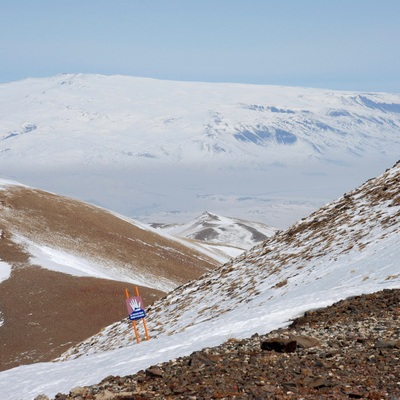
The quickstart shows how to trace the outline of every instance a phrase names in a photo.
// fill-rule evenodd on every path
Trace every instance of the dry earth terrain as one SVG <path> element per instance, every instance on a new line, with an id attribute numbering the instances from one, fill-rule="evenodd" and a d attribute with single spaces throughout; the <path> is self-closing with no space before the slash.
<path id="1" fill-rule="evenodd" d="M 124 290 L 127 286 L 133 295 L 135 276 L 149 285 L 139 285 L 146 306 L 165 293 L 164 288 L 173 287 L 198 277 L 216 266 L 216 262 L 186 247 L 178 242 L 137 226 L 102 209 L 77 201 L 38 190 L 12 185 L 0 190 L 0 259 L 12 267 L 11 276 L 0 284 L 0 315 L 4 323 L 0 327 L 0 371 L 19 365 L 53 359 L 71 346 L 98 332 L 104 327 L 126 316 L 126 309 L 124 301 Z M 99 265 L 112 276 L 115 272 L 120 281 L 71 275 L 42 268 L 32 259 L 27 242 L 32 243 L 39 248 L 44 247 L 58 250 L 85 260 L 90 264 Z"/>

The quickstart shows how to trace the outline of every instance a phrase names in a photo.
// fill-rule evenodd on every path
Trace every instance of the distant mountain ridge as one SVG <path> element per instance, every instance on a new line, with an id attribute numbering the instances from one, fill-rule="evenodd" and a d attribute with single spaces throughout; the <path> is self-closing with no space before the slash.
<path id="1" fill-rule="evenodd" d="M 2 177 L 23 182 L 32 186 L 80 199 L 146 222 L 156 221 L 163 215 L 167 223 L 188 221 L 204 210 L 247 220 L 255 220 L 280 228 L 285 227 L 332 199 L 378 173 L 387 163 L 396 162 L 400 149 L 400 94 L 349 92 L 291 87 L 179 82 L 122 76 L 66 74 L 48 78 L 30 79 L 0 85 L 0 164 Z"/>
<path id="2" fill-rule="evenodd" d="M 0 85 L 0 102 L 4 115 L 8 116 L 1 128 L 0 145 L 5 161 L 21 157 L 34 137 L 38 142 L 36 149 L 44 164 L 57 160 L 59 165 L 68 160 L 69 164 L 98 164 L 116 162 L 125 165 L 142 159 L 204 162 L 206 158 L 220 161 L 231 156 L 240 162 L 264 162 L 268 153 L 267 165 L 273 162 L 298 162 L 326 157 L 337 162 L 342 160 L 342 154 L 362 156 L 366 152 L 389 152 L 388 144 L 399 141 L 397 131 L 400 126 L 400 94 L 346 92 L 290 87 L 200 83 L 165 81 L 144 78 L 75 74 L 66 74 L 49 78 L 31 79 Z M 75 140 L 91 146 L 77 152 Z M 280 147 L 282 154 L 276 152 Z"/>
<path id="3" fill-rule="evenodd" d="M 208 243 L 213 243 L 223 245 L 228 245 L 243 250 L 247 250 L 271 236 L 278 230 L 265 224 L 237 219 L 218 215 L 208 212 L 204 212 L 194 220 L 185 224 L 160 224 L 154 223 L 149 225 L 156 229 L 177 237 L 192 239 L 202 241 Z"/>

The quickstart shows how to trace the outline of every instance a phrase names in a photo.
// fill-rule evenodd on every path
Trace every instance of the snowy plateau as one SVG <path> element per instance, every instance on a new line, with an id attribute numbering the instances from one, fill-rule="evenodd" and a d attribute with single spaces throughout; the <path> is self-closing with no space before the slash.
<path id="1" fill-rule="evenodd" d="M 345 92 L 309 88 L 165 81 L 124 76 L 78 75 L 63 74 L 55 77 L 29 79 L 0 85 L 0 178 L 9 179 L 59 194 L 74 197 L 144 222 L 187 223 L 206 211 L 226 216 L 261 222 L 282 229 L 379 173 L 396 162 L 400 153 L 400 94 Z"/>

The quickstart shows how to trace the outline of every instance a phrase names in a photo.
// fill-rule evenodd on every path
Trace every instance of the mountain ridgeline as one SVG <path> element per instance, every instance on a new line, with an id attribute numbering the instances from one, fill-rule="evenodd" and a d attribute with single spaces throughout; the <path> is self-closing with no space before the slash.
<path id="1" fill-rule="evenodd" d="M 326 158 L 338 161 L 340 153 L 346 157 L 388 151 L 388 144 L 399 141 L 397 133 L 400 126 L 400 94 L 346 92 L 292 87 L 177 82 L 131 77 L 91 75 L 64 75 L 48 78 L 30 79 L 1 85 L 0 100 L 2 114 L 7 115 L 0 132 L 0 148 L 5 163 L 18 161 L 30 165 L 37 158 L 56 161 L 55 165 L 61 165 L 67 161 L 72 164 L 107 164 L 111 162 L 124 165 L 143 159 L 150 165 L 156 160 L 185 161 L 227 160 L 248 158 L 249 162 L 262 161 L 267 154 L 270 158 L 267 163 L 280 161 L 283 154 L 294 156 L 297 161 Z M 33 140 L 37 143 L 35 157 L 23 157 Z M 84 151 L 76 151 L 76 139 L 82 145 L 86 144 Z M 281 154 L 275 154 L 278 147 Z"/>

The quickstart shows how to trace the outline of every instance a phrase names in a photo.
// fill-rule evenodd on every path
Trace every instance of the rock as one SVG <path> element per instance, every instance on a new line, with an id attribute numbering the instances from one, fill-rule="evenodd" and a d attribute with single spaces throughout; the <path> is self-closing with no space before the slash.
<path id="1" fill-rule="evenodd" d="M 261 342 L 261 349 L 263 350 L 270 351 L 274 351 L 280 353 L 290 353 L 295 352 L 295 351 L 297 347 L 297 342 L 289 339 L 274 338 L 272 339 L 265 340 Z"/>
<path id="2" fill-rule="evenodd" d="M 88 389 L 83 387 L 76 387 L 72 389 L 71 388 L 69 396 L 75 396 L 73 397 L 81 396 L 81 397 L 87 394 L 88 393 Z"/>
<path id="3" fill-rule="evenodd" d="M 57 395 L 56 393 L 55 399 L 58 400 L 68 400 L 68 396 L 64 394 L 58 393 Z"/>
<path id="4" fill-rule="evenodd" d="M 102 379 L 102 382 L 101 380 L 100 384 L 104 384 L 112 381 L 116 378 L 112 375 L 110 375 Z"/>
<path id="5" fill-rule="evenodd" d="M 107 390 L 106 390 L 102 392 L 97 394 L 95 397 L 95 400 L 109 400 L 118 399 L 120 398 L 119 395 L 113 393 Z"/>
<path id="6" fill-rule="evenodd" d="M 394 347 L 400 348 L 400 340 L 377 340 L 375 344 L 375 348 L 396 348 Z"/>
<path id="7" fill-rule="evenodd" d="M 294 382 L 286 382 L 281 385 L 287 390 L 291 390 L 297 386 L 298 385 Z"/>
<path id="8" fill-rule="evenodd" d="M 309 383 L 309 387 L 314 388 L 318 388 L 325 387 L 329 386 L 329 382 L 325 379 L 327 378 L 320 377 L 315 379 L 314 379 Z"/>
<path id="9" fill-rule="evenodd" d="M 133 392 L 118 392 L 118 393 L 114 395 L 115 400 L 139 400 L 139 396 L 137 396 L 137 394 Z M 97 400 L 97 398 L 95 399 Z"/>
<path id="10" fill-rule="evenodd" d="M 209 365 L 213 364 L 213 361 L 207 356 L 199 352 L 195 353 L 193 353 L 189 361 L 189 366 L 196 367 L 194 368 L 204 365 Z"/>
<path id="11" fill-rule="evenodd" d="M 289 335 L 289 339 L 297 342 L 297 346 L 301 348 L 305 348 L 305 349 L 313 347 L 320 347 L 321 345 L 320 341 L 317 339 L 311 337 L 305 336 L 293 335 Z"/>
<path id="12" fill-rule="evenodd" d="M 365 397 L 361 392 L 357 391 L 349 391 L 351 392 L 346 392 L 346 395 L 351 399 L 361 399 Z"/>
<path id="13" fill-rule="evenodd" d="M 161 378 L 163 377 L 163 373 L 161 369 L 153 366 L 145 370 L 146 374 L 147 375 L 151 377 L 156 377 Z"/>
<path id="14" fill-rule="evenodd" d="M 32 400 L 50 400 L 48 396 L 43 394 L 41 394 L 37 396 Z"/>
<path id="15" fill-rule="evenodd" d="M 183 387 L 176 387 L 173 389 L 173 393 L 176 394 L 182 394 L 186 392 L 186 389 Z"/>
<path id="16" fill-rule="evenodd" d="M 324 363 L 319 360 L 317 360 L 314 364 L 315 367 L 325 367 Z"/>

